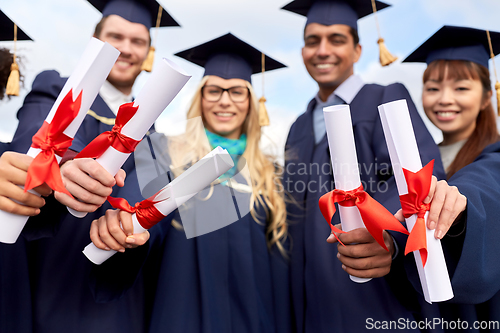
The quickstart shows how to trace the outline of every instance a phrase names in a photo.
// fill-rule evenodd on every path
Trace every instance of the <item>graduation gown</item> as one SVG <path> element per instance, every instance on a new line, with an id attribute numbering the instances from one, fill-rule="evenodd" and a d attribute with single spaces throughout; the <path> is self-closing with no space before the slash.
<path id="1" fill-rule="evenodd" d="M 316 103 L 313 98 L 306 110 L 291 127 L 286 145 L 284 187 L 293 197 L 297 203 L 290 203 L 287 208 L 290 218 L 290 233 L 292 245 L 291 268 L 292 301 L 297 332 L 361 332 L 367 328 L 368 318 L 379 321 L 396 320 L 400 318 L 417 319 L 420 311 L 416 297 L 405 277 L 400 258 L 392 264 L 391 272 L 386 278 L 378 278 L 362 284 L 352 282 L 336 257 L 338 247 L 325 242 L 331 231 L 319 210 L 318 201 L 322 195 L 335 188 L 330 165 L 330 157 L 326 135 L 316 146 L 314 139 L 312 113 Z M 407 100 L 422 160 L 424 165 L 432 159 L 436 160 L 435 174 L 440 178 L 444 177 L 438 149 L 420 117 L 406 88 L 401 84 L 384 85 L 365 84 L 350 104 L 353 128 L 361 179 L 365 190 L 394 214 L 400 208 L 399 199 L 378 111 L 378 105 L 403 98 Z M 341 222 L 337 213 L 332 220 L 333 225 Z M 391 233 L 396 238 L 402 238 L 400 233 Z M 405 249 L 400 247 L 400 254 Z"/>
<path id="2" fill-rule="evenodd" d="M 472 163 L 460 170 L 449 179 L 449 184 L 458 187 L 459 191 L 467 197 L 467 207 L 465 213 L 465 219 L 450 229 L 441 242 L 444 251 L 454 293 L 454 298 L 446 302 L 438 303 L 442 319 L 449 322 L 459 320 L 468 327 L 467 332 L 497 332 L 500 328 L 500 267 L 498 257 L 500 246 L 498 239 L 500 228 L 498 221 L 500 210 L 498 199 L 500 195 L 500 141 L 485 148 L 481 155 Z M 407 259 L 407 267 L 410 277 L 414 277 L 413 271 L 415 266 L 412 257 Z M 411 280 L 417 290 L 421 290 L 418 278 Z M 453 331 L 453 323 L 443 326 L 447 332 Z M 475 321 L 483 321 L 482 328 L 473 326 Z M 489 321 L 496 321 L 495 326 L 487 326 Z"/>
<path id="3" fill-rule="evenodd" d="M 81 252 L 90 241 L 89 232 L 91 222 L 103 215 L 110 206 L 106 202 L 101 208 L 82 219 L 73 217 L 57 201 L 45 206 L 40 215 L 30 219 L 23 233 L 31 241 L 26 244 L 32 300 L 32 315 L 25 318 L 33 318 L 33 331 L 42 333 L 65 332 L 142 332 L 144 323 L 142 311 L 135 311 L 135 307 L 142 309 L 142 291 L 139 287 L 135 288 L 125 297 L 118 301 L 106 304 L 96 304 L 88 286 L 88 278 L 92 265 Z M 23 106 L 18 112 L 19 126 L 11 146 L 21 152 L 26 152 L 31 142 L 31 138 L 41 125 L 66 81 L 54 71 L 40 73 L 33 85 L 33 89 L 27 97 Z M 79 151 L 101 132 L 111 129 L 115 116 L 99 95 L 91 107 L 91 115 L 87 115 L 73 142 L 71 149 Z M 123 167 L 127 173 L 126 185 L 122 188 L 115 188 L 112 195 L 124 197 L 133 204 L 143 199 L 139 189 L 133 159 L 131 157 Z"/>
<path id="4" fill-rule="evenodd" d="M 117 255 L 94 269 L 95 277 L 94 289 L 98 300 L 105 301 L 118 297 L 135 282 L 136 277 L 142 273 L 145 282 L 149 328 L 148 333 L 168 331 L 173 333 L 206 332 L 291 332 L 291 326 L 287 262 L 275 247 L 269 251 L 266 242 L 266 211 L 261 207 L 255 210 L 261 221 L 256 222 L 249 212 L 250 193 L 216 184 L 209 199 L 204 200 L 211 190 L 207 188 L 185 204 L 181 214 L 176 211 L 151 229 L 151 238 L 146 245 Z M 187 240 L 184 231 L 171 225 L 172 218 L 181 223 L 197 220 L 207 222 L 212 219 L 220 219 L 235 222 L 221 229 Z M 168 171 L 170 164 L 168 155 L 158 153 L 166 150 L 167 140 L 164 135 L 156 134 L 151 137 L 151 143 L 160 169 L 164 172 Z M 147 176 L 156 172 L 147 170 L 152 164 L 145 155 L 141 157 L 138 146 L 136 158 L 138 173 Z M 234 179 L 239 183 L 243 183 L 244 179 L 237 174 Z M 142 256 L 133 253 L 138 251 L 142 251 Z M 148 183 L 140 178 L 142 185 Z"/>

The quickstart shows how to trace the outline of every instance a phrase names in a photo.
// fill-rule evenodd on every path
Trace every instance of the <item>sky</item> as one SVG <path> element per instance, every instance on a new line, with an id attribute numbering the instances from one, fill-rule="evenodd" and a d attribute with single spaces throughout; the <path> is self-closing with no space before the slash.
<path id="1" fill-rule="evenodd" d="M 153 42 L 156 48 L 156 61 L 163 57 L 174 61 L 193 77 L 157 120 L 157 129 L 168 134 L 173 132 L 183 120 L 195 89 L 203 74 L 203 69 L 173 55 L 178 52 L 202 43 L 230 32 L 288 66 L 265 74 L 264 81 L 265 94 L 271 125 L 264 129 L 265 140 L 261 143 L 266 152 L 281 156 L 288 131 L 294 120 L 304 112 L 309 101 L 317 93 L 318 87 L 305 70 L 301 55 L 305 17 L 279 9 L 291 1 L 281 0 L 158 0 L 182 27 L 162 27 Z M 360 75 L 366 83 L 388 84 L 401 81 L 407 88 L 437 142 L 441 140 L 439 132 L 427 120 L 421 106 L 422 76 L 426 64 L 402 64 L 401 61 L 443 25 L 456 25 L 500 31 L 500 0 L 385 0 L 392 6 L 377 13 L 382 36 L 389 51 L 400 59 L 387 67 L 381 67 L 378 61 L 377 31 L 373 14 L 358 21 L 358 28 L 362 50 L 361 60 L 355 65 L 355 73 Z M 21 27 L 34 41 L 18 42 L 18 52 L 22 57 L 22 72 L 25 77 L 25 86 L 20 96 L 0 101 L 0 141 L 10 141 L 17 126 L 16 114 L 38 73 L 44 70 L 56 70 L 63 76 L 70 76 L 102 15 L 85 0 L 0 0 L 0 9 Z M 251 79 L 259 98 L 262 93 L 262 74 L 257 74 Z M 144 72 L 138 78 L 134 87 L 134 95 L 138 93 L 150 74 Z M 12 42 L 1 42 L 0 46 L 12 48 Z M 497 57 L 497 67 L 500 67 L 500 57 Z"/>

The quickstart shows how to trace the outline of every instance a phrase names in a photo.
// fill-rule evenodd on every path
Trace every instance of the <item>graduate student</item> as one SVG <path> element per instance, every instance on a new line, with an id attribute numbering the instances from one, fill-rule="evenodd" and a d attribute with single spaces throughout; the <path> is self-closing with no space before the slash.
<path id="1" fill-rule="evenodd" d="M 6 97 L 15 96 L 19 96 L 20 82 L 22 79 L 19 69 L 19 58 L 16 52 L 17 41 L 28 40 L 32 39 L 21 29 L 4 13 L 0 9 L 0 41 L 14 41 L 14 50 L 12 51 L 7 48 L 1 47 L 0 50 L 0 101 Z M 8 147 L 8 143 L 0 142 L 0 153 L 3 153 Z"/>
<path id="2" fill-rule="evenodd" d="M 486 31 L 467 27 L 443 26 L 406 58 L 404 62 L 427 62 L 427 67 L 423 76 L 422 101 L 426 115 L 443 132 L 443 141 L 439 145 L 448 177 L 448 183 L 441 181 L 431 188 L 432 201 L 427 226 L 436 230 L 435 237 L 441 238 L 455 297 L 447 302 L 439 303 L 442 318 L 449 322 L 460 320 L 469 326 L 467 332 L 492 332 L 500 330 L 500 286 L 499 282 L 500 273 L 497 256 L 498 248 L 498 196 L 500 192 L 500 138 L 496 125 L 496 115 L 491 102 L 492 92 L 488 62 L 490 55 L 500 54 L 500 33 L 490 32 L 492 48 L 491 52 Z M 411 271 L 415 266 L 410 257 L 406 259 L 410 277 L 414 276 Z M 446 331 L 452 331 L 452 326 L 444 326 Z M 418 281 L 413 281 L 416 288 L 420 289 Z"/>
<path id="3" fill-rule="evenodd" d="M 121 185 L 124 192 L 116 195 L 125 197 L 132 203 L 142 200 L 135 176 L 133 160 L 129 160 L 123 168 L 132 181 L 123 186 L 124 172 L 114 178 L 91 159 L 68 161 L 60 168 L 65 184 L 74 197 L 86 201 L 81 202 L 55 192 L 55 197 L 65 205 L 46 205 L 41 214 L 29 220 L 23 234 L 30 239 L 38 239 L 27 243 L 33 311 L 28 318 L 33 318 L 33 331 L 41 332 L 141 332 L 144 324 L 142 312 L 130 311 L 132 304 L 137 305 L 142 298 L 142 289 L 133 289 L 123 300 L 107 304 L 96 304 L 88 287 L 87 279 L 91 265 L 81 252 L 90 239 L 88 233 L 92 220 L 102 215 L 105 210 L 88 215 L 82 219 L 75 218 L 66 211 L 65 204 L 79 211 L 92 212 L 97 210 L 111 192 L 113 184 Z M 148 52 L 151 40 L 149 30 L 156 20 L 159 6 L 156 1 L 113 0 L 109 1 L 90 1 L 94 6 L 103 13 L 103 17 L 96 27 L 94 36 L 109 43 L 121 52 L 106 81 L 88 113 L 70 149 L 78 151 L 99 134 L 112 128 L 116 112 L 121 104 L 132 101 L 132 88 Z M 42 124 L 66 81 L 56 71 L 47 71 L 38 75 L 33 84 L 33 88 L 18 113 L 19 125 L 11 145 L 12 150 L 25 153 L 31 143 L 31 138 Z M 177 23 L 163 10 L 162 25 L 177 25 Z"/>
<path id="4" fill-rule="evenodd" d="M 31 320 L 22 320 L 31 317 L 31 298 L 28 269 L 24 239 L 15 244 L 6 244 L 0 243 L 0 332 L 8 332 L 31 333 L 32 329 Z M 30 193 L 25 193 L 17 185 L 24 184 L 27 169 L 31 160 L 29 156 L 12 153 L 3 153 L 8 147 L 8 143 L 0 142 L 0 149 L 0 204 L 0 209 L 9 212 L 30 216 L 37 214 L 45 203 L 44 199 Z M 19 93 L 19 83 L 17 75 L 22 78 L 16 66 L 12 66 L 14 57 L 19 65 L 19 57 L 7 48 L 0 48 L 0 99 L 6 99 Z M 18 40 L 31 40 L 31 38 L 4 13 L 0 9 L 0 41 L 14 41 L 15 45 Z M 46 197 L 52 191 L 46 186 L 41 186 L 35 190 Z M 11 77 L 12 69 L 18 72 L 12 74 L 14 81 Z"/>
<path id="5" fill-rule="evenodd" d="M 167 218 L 151 229 L 151 240 L 135 250 L 124 249 L 142 244 L 148 237 L 143 234 L 126 237 L 133 232 L 130 213 L 111 211 L 93 223 L 90 232 L 92 240 L 98 248 L 123 251 L 96 268 L 95 292 L 99 301 L 117 297 L 134 282 L 137 275 L 142 273 L 146 286 L 149 332 L 158 332 L 167 327 L 169 332 L 291 332 L 287 255 L 286 249 L 287 229 L 284 197 L 273 160 L 260 150 L 261 124 L 258 116 L 268 117 L 259 110 L 256 95 L 251 84 L 251 74 L 261 72 L 262 52 L 229 33 L 220 37 L 176 54 L 205 68 L 204 76 L 197 89 L 187 114 L 188 122 L 197 116 L 202 118 L 203 126 L 200 131 L 189 125 L 184 136 L 171 138 L 159 133 L 150 136 L 151 143 L 143 142 L 136 152 L 136 166 L 139 178 L 148 176 L 152 167 L 151 154 L 155 155 L 159 168 L 176 176 L 217 146 L 227 149 L 237 165 L 225 175 L 232 177 L 206 189 L 189 201 L 172 217 Z M 229 226 L 187 240 L 182 226 L 195 223 L 202 225 L 220 224 L 223 219 Z M 284 67 L 281 63 L 265 56 L 266 71 Z M 246 175 L 240 172 L 243 165 L 249 171 Z"/>
<path id="6" fill-rule="evenodd" d="M 423 163 L 436 159 L 436 173 L 441 179 L 444 175 L 439 160 L 439 152 L 432 138 L 424 125 L 406 88 L 398 83 L 385 86 L 374 84 L 365 84 L 359 76 L 354 74 L 353 66 L 360 58 L 362 49 L 357 30 L 357 20 L 372 13 L 371 1 L 304 1 L 296 0 L 282 8 L 307 17 L 304 33 L 303 61 L 310 75 L 318 84 L 318 93 L 311 101 L 306 110 L 291 127 L 286 144 L 285 165 L 285 188 L 300 206 L 288 205 L 290 235 L 293 245 L 291 252 L 291 279 L 295 324 L 299 332 L 360 332 L 365 330 L 368 318 L 375 320 L 396 320 L 400 318 L 417 319 L 418 313 L 412 313 L 413 308 L 405 308 L 397 297 L 401 295 L 407 307 L 413 304 L 413 297 L 392 290 L 408 290 L 404 285 L 406 278 L 395 277 L 396 273 L 391 267 L 393 257 L 396 253 L 392 238 L 386 233 L 385 240 L 390 252 L 383 250 L 365 229 L 357 229 L 340 237 L 356 251 L 341 250 L 325 241 L 331 230 L 319 210 L 318 201 L 321 196 L 334 188 L 323 114 L 323 107 L 338 104 L 350 104 L 361 181 L 366 191 L 394 214 L 400 207 L 397 192 L 377 107 L 381 104 L 400 99 L 407 100 Z M 362 267 L 347 267 L 345 272 L 339 259 L 361 257 L 365 259 Z M 391 271 L 388 277 L 374 279 L 362 285 L 351 281 L 347 273 L 359 276 L 384 276 Z M 388 6 L 377 0 L 376 4 L 378 11 Z M 331 223 L 341 223 L 337 213 Z M 401 237 L 395 232 L 393 237 Z"/>

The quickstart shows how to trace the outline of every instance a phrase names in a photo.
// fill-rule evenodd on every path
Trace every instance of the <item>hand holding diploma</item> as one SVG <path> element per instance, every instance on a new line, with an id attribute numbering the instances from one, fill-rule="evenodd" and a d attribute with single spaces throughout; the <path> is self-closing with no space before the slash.
<path id="1" fill-rule="evenodd" d="M 408 108 L 405 99 L 384 104 L 379 106 L 379 111 L 399 193 L 402 209 L 410 234 L 407 241 L 405 254 L 413 251 L 425 300 L 429 302 L 450 300 L 453 296 L 453 292 L 448 274 L 446 263 L 440 241 L 434 237 L 434 231 L 428 228 L 433 221 L 428 222 L 429 200 L 429 193 L 433 182 L 432 178 L 433 160 L 423 167 L 415 137 Z M 440 209 L 439 202 L 445 199 L 441 191 L 436 198 L 435 207 L 433 213 Z M 443 218 L 448 219 L 445 214 Z"/>
<path id="2" fill-rule="evenodd" d="M 64 184 L 73 197 L 68 196 L 64 193 L 59 192 L 55 192 L 55 197 L 58 201 L 72 209 L 81 212 L 93 212 L 101 206 L 106 201 L 108 196 L 112 193 L 112 189 L 114 185 L 124 187 L 125 173 L 121 168 L 114 178 L 97 162 L 93 159 L 87 158 L 70 160 L 61 165 L 61 173 Z"/>
<path id="3" fill-rule="evenodd" d="M 349 105 L 338 105 L 324 108 L 324 113 L 326 129 L 330 151 L 336 189 L 322 196 L 319 201 L 320 210 L 334 233 L 338 230 L 331 225 L 331 220 L 336 211 L 335 202 L 339 204 L 339 212 L 342 225 L 342 232 L 348 232 L 355 229 L 366 227 L 369 233 L 382 249 L 390 254 L 384 235 L 384 230 L 392 230 L 407 233 L 406 229 L 380 204 L 364 191 L 360 179 Z M 358 282 L 365 282 L 370 280 L 351 275 L 351 280 Z M 352 242 L 356 235 L 351 234 L 347 239 Z M 352 251 L 347 252 L 343 255 L 353 255 Z M 368 251 L 373 250 L 373 246 L 368 246 Z M 381 260 L 386 263 L 386 258 Z M 376 265 L 382 265 L 379 261 Z M 366 273 L 361 276 L 368 276 Z"/>
<path id="4" fill-rule="evenodd" d="M 76 158 L 95 158 L 98 163 L 114 177 L 138 144 L 156 120 L 184 86 L 191 77 L 174 63 L 166 59 L 162 59 L 151 75 L 134 102 L 123 104 L 119 110 L 112 130 L 101 134 L 78 154 Z M 86 215 L 70 209 L 71 214 L 82 218 Z"/>
<path id="5" fill-rule="evenodd" d="M 141 233 L 153 226 L 210 184 L 234 166 L 233 162 L 228 152 L 220 147 L 216 147 L 215 149 L 176 178 L 151 197 L 131 206 L 122 198 L 107 198 L 114 208 L 119 208 L 132 214 L 133 229 L 135 233 Z M 116 248 L 123 249 L 121 246 L 125 245 L 126 236 L 130 234 L 116 229 L 117 220 L 108 214 L 108 218 L 100 220 L 99 227 L 93 222 L 92 231 L 97 244 L 90 244 L 82 251 L 93 263 L 100 264 L 116 253 L 116 251 L 102 251 Z M 101 230 L 104 238 L 99 237 Z M 188 224 L 184 227 L 188 230 Z M 108 219 L 110 224 L 108 229 Z"/>
<path id="6" fill-rule="evenodd" d="M 92 38 L 74 71 L 67 81 L 53 105 L 42 126 L 33 138 L 31 147 L 26 154 L 34 158 L 28 169 L 25 186 L 26 191 L 46 183 L 55 191 L 66 193 L 71 196 L 65 187 L 60 174 L 59 163 L 70 145 L 86 114 L 119 55 L 119 51 L 108 44 Z M 7 243 L 14 243 L 17 239 L 27 221 L 27 217 L 10 213 L 0 210 L 0 242 Z"/>
<path id="7" fill-rule="evenodd" d="M 34 188 L 39 195 L 24 191 L 20 186 L 25 184 L 28 173 L 27 172 L 30 165 L 34 158 L 25 154 L 10 152 L 4 152 L 0 158 L 0 209 L 8 213 L 27 216 L 33 216 L 40 213 L 40 208 L 45 205 L 45 200 L 38 195 L 45 196 L 51 195 L 52 191 L 46 183 Z"/>

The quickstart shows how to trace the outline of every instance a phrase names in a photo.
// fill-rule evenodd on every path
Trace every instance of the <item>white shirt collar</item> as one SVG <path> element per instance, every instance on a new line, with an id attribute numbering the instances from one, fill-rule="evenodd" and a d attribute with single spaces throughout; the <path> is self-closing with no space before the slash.
<path id="1" fill-rule="evenodd" d="M 324 104 L 328 105 L 333 100 L 335 95 L 343 99 L 345 103 L 350 104 L 355 97 L 364 85 L 364 83 L 361 77 L 353 74 L 338 86 L 336 90 L 329 96 L 326 102 L 322 102 L 319 96 L 319 92 L 315 97 L 318 104 Z"/>
<path id="2" fill-rule="evenodd" d="M 132 102 L 132 94 L 128 95 L 124 94 L 115 87 L 108 81 L 106 80 L 100 89 L 99 93 L 112 112 L 116 115 L 120 106 L 125 103 Z"/>

